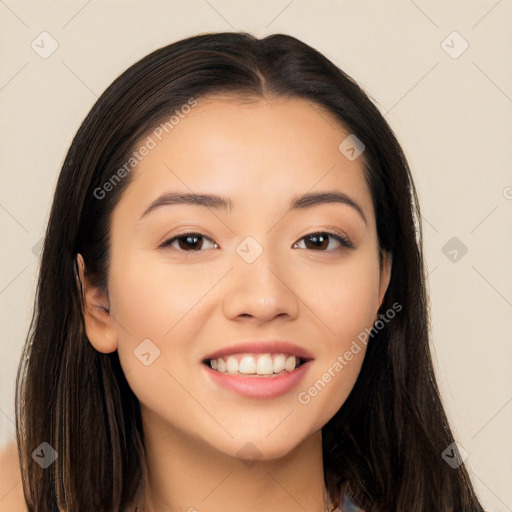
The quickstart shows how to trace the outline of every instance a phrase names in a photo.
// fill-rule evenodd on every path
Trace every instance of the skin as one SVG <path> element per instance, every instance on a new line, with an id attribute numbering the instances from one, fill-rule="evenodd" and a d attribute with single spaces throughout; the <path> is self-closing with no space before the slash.
<path id="1" fill-rule="evenodd" d="M 321 430 L 343 404 L 356 381 L 364 357 L 365 347 L 306 405 L 299 403 L 296 394 L 311 387 L 364 330 L 372 327 L 389 282 L 391 259 L 386 256 L 380 268 L 375 220 L 370 191 L 364 178 L 361 157 L 351 162 L 337 148 L 349 133 L 332 115 L 302 99 L 255 99 L 251 102 L 219 97 L 201 101 L 133 170 L 133 179 L 113 212 L 108 295 L 90 285 L 84 277 L 82 258 L 78 258 L 85 299 L 84 314 L 87 336 L 96 350 L 107 353 L 117 350 L 125 375 L 141 406 L 150 476 L 143 510 L 231 512 L 237 510 L 275 512 L 305 510 L 319 512 L 325 511 L 324 480 L 322 465 Z M 270 399 L 250 399 L 219 387 L 202 372 L 201 361 L 214 350 L 245 340 L 287 339 L 310 350 L 315 360 L 299 386 L 283 396 Z M 143 212 L 161 193 L 170 191 L 218 194 L 232 199 L 233 208 L 225 210 L 183 204 L 159 207 L 141 219 Z M 366 222 L 353 207 L 335 202 L 287 212 L 292 196 L 318 191 L 342 191 L 362 208 Z M 319 250 L 306 235 L 320 231 L 332 232 L 333 228 L 345 234 L 356 247 L 350 251 L 332 238 Z M 250 265 L 236 253 L 236 247 L 250 235 L 264 248 L 262 254 Z M 134 354 L 134 349 L 148 337 L 160 349 L 160 356 L 147 367 Z M 194 252 L 176 240 L 171 247 L 157 248 L 164 241 L 181 234 L 199 232 L 206 237 Z M 257 463 L 249 467 L 237 453 L 250 442 L 257 448 Z"/>

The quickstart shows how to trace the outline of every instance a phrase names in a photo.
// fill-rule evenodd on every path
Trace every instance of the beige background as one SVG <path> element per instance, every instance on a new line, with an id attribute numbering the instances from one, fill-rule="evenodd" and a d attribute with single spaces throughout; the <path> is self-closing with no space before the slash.
<path id="1" fill-rule="evenodd" d="M 419 192 L 422 209 L 432 305 L 433 351 L 440 387 L 456 438 L 469 454 L 467 462 L 479 496 L 488 511 L 512 511 L 512 338 L 510 331 L 512 316 L 512 129 L 512 0 L 452 1 L 310 1 L 298 0 L 248 1 L 220 0 L 120 2 L 94 0 L 55 2 L 0 0 L 0 37 L 2 66 L 0 72 L 0 225 L 2 232 L 0 280 L 1 344 L 0 445 L 14 439 L 14 380 L 18 359 L 30 320 L 38 261 L 39 242 L 43 234 L 58 172 L 74 133 L 100 93 L 132 63 L 156 48 L 198 32 L 244 30 L 259 36 L 281 32 L 293 35 L 317 48 L 358 81 L 371 96 L 396 133 L 408 157 Z M 51 48 L 51 38 L 39 35 L 46 30 L 59 45 L 55 52 L 44 60 L 30 45 Z M 463 256 L 460 243 L 468 248 Z"/>

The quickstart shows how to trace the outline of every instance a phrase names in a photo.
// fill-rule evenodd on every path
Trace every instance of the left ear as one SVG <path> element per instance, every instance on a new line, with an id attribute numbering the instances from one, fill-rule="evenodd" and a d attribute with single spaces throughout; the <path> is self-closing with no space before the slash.
<path id="1" fill-rule="evenodd" d="M 381 306 L 391 278 L 392 262 L 392 254 L 386 251 L 383 251 L 382 256 L 381 270 L 380 274 L 379 291 L 379 308 Z"/>

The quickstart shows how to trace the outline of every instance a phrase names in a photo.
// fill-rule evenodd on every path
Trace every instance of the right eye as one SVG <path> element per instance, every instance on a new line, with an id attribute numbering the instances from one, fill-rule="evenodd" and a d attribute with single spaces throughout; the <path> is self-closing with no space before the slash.
<path id="1" fill-rule="evenodd" d="M 179 245 L 174 247 L 184 252 L 200 252 L 204 244 L 204 240 L 211 242 L 214 246 L 213 248 L 217 248 L 218 244 L 209 238 L 199 233 L 184 233 L 173 237 L 163 242 L 159 247 L 163 249 L 168 247 L 172 247 L 176 241 Z"/>

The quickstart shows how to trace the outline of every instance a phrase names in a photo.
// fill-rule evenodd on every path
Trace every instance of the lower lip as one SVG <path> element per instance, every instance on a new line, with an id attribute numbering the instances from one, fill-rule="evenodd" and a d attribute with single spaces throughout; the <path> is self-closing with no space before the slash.
<path id="1" fill-rule="evenodd" d="M 212 369 L 205 364 L 201 364 L 204 370 L 216 384 L 244 396 L 252 398 L 272 398 L 284 395 L 298 385 L 314 361 L 310 360 L 289 373 L 287 372 L 281 375 L 274 377 L 234 375 L 226 373 L 222 373 Z"/>

